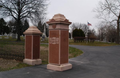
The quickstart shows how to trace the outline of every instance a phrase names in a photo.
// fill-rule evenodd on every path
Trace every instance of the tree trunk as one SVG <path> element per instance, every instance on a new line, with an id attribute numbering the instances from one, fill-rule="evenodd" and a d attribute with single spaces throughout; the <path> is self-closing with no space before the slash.
<path id="1" fill-rule="evenodd" d="M 20 20 L 18 20 L 17 25 L 17 41 L 21 41 L 20 36 Z"/>
<path id="2" fill-rule="evenodd" d="M 117 44 L 119 44 L 119 20 L 120 14 L 117 21 Z"/>
<path id="3" fill-rule="evenodd" d="M 20 17 L 18 17 L 17 24 L 17 41 L 21 41 L 20 36 Z"/>
<path id="4" fill-rule="evenodd" d="M 20 36 L 20 27 L 21 21 L 20 16 L 21 12 L 20 5 L 20 0 L 19 0 L 17 5 L 18 7 L 18 13 L 17 26 L 17 32 L 18 36 L 17 34 L 18 38 L 17 36 L 17 41 L 21 41 Z"/>

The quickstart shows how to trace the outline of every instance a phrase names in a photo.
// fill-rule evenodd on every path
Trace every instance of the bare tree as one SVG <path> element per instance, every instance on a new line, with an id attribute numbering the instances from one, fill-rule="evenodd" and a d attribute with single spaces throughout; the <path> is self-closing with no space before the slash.
<path id="1" fill-rule="evenodd" d="M 104 20 L 111 23 L 112 22 L 116 21 L 117 23 L 117 43 L 119 43 L 119 26 L 120 12 L 120 0 L 105 0 L 102 2 L 101 0 L 99 3 L 99 7 L 98 7 L 94 10 L 98 13 L 97 17 L 101 19 L 105 19 Z"/>
<path id="2" fill-rule="evenodd" d="M 98 30 L 99 36 L 99 40 L 102 41 L 105 39 L 106 39 L 106 26 L 102 26 L 104 27 L 99 27 Z"/>
<path id="3" fill-rule="evenodd" d="M 81 28 L 85 34 L 87 34 L 89 29 L 89 28 L 90 27 L 85 24 L 81 24 L 82 28 Z"/>
<path id="4" fill-rule="evenodd" d="M 77 28 L 77 27 L 75 23 L 72 23 L 69 28 L 70 28 L 71 35 L 71 39 L 73 39 L 73 30 Z"/>
<path id="5" fill-rule="evenodd" d="M 16 31 L 16 23 L 14 19 L 11 19 L 8 23 L 8 25 L 11 31 L 11 33 L 14 33 L 15 35 Z"/>
<path id="6" fill-rule="evenodd" d="M 96 35 L 96 33 L 95 29 L 92 29 L 91 32 L 93 35 Z"/>
<path id="7" fill-rule="evenodd" d="M 106 35 L 106 39 L 110 42 L 115 42 L 117 39 L 117 35 L 115 34 L 117 34 L 116 30 L 117 30 L 114 26 L 110 25 L 111 26 L 107 26 L 106 31 L 107 29 Z"/>
<path id="8" fill-rule="evenodd" d="M 116 29 L 117 31 L 115 24 L 111 24 L 105 23 L 107 24 L 103 23 L 105 24 L 101 23 L 99 26 L 98 31 L 99 34 L 98 37 L 101 41 L 105 40 L 106 41 L 113 42 L 117 41 L 117 34 L 116 36 L 117 32 Z"/>
<path id="9" fill-rule="evenodd" d="M 75 23 L 72 23 L 69 28 L 70 28 L 70 32 L 71 32 L 75 29 L 78 28 Z"/>
<path id="10" fill-rule="evenodd" d="M 20 38 L 20 24 L 23 19 L 29 18 L 35 21 L 32 21 L 36 23 L 36 20 L 34 19 L 39 18 L 43 19 L 41 18 L 45 13 L 44 14 L 46 7 L 47 4 L 45 4 L 46 0 L 0 0 L 0 7 L 1 5 L 0 10 L 0 14 L 4 15 L 5 16 L 11 16 L 13 18 L 17 21 L 17 27 L 16 25 L 18 37 L 17 40 L 18 41 L 22 40 Z M 40 22 L 40 19 L 39 20 Z"/>

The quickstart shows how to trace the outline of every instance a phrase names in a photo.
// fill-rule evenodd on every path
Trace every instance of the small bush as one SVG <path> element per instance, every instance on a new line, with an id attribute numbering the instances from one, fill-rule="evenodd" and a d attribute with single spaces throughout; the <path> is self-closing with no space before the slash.
<path id="1" fill-rule="evenodd" d="M 76 37 L 85 37 L 85 36 L 84 32 L 80 29 L 77 29 L 73 30 L 73 38 Z"/>
<path id="2" fill-rule="evenodd" d="M 80 29 L 75 29 L 74 31 L 73 29 L 73 34 L 74 42 L 78 42 L 76 41 L 80 42 L 83 42 L 85 38 L 85 36 L 84 32 Z"/>

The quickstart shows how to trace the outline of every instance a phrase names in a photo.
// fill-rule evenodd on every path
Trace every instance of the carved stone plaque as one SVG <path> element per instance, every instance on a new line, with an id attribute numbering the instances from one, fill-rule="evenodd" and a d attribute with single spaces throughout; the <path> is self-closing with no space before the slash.
<path id="1" fill-rule="evenodd" d="M 53 37 L 49 39 L 51 40 L 49 41 L 51 45 L 52 44 L 59 44 L 59 38 Z"/>

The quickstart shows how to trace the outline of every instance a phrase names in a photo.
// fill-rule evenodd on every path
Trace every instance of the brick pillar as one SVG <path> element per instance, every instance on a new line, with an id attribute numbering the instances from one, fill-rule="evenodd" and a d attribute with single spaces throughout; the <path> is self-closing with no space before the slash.
<path id="1" fill-rule="evenodd" d="M 47 22 L 49 25 L 49 64 L 47 65 L 47 69 L 55 70 L 56 71 L 62 71 L 67 70 L 72 68 L 72 66 L 69 62 L 68 64 L 69 55 L 68 57 L 69 53 L 69 26 L 71 23 L 72 22 L 68 22 L 70 21 L 66 19 L 64 15 L 60 14 L 55 14 L 57 15 L 54 15 L 52 19 L 51 19 Z"/>
<path id="2" fill-rule="evenodd" d="M 40 53 L 40 34 L 41 34 L 40 30 L 37 30 L 39 29 L 35 26 L 31 26 L 24 32 L 25 36 L 25 60 L 24 58 L 23 62 L 28 64 L 31 65 L 36 65 L 41 64 Z"/>

